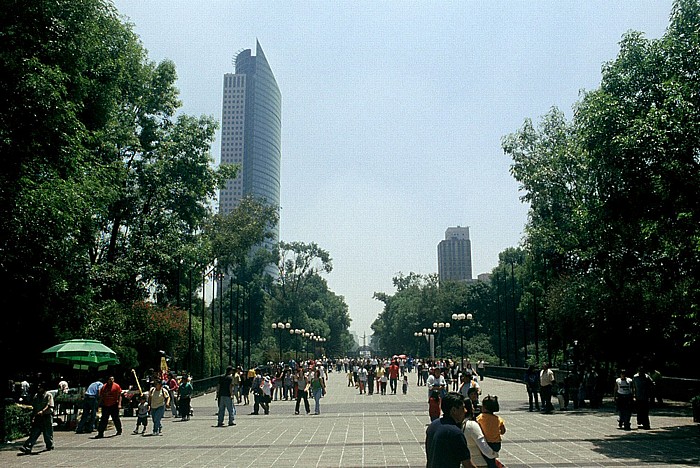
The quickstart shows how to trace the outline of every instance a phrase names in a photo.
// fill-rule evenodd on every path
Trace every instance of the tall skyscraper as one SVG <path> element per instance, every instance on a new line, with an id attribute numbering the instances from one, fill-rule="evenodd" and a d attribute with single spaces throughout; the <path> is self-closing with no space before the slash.
<path id="1" fill-rule="evenodd" d="M 280 201 L 281 131 L 281 94 L 273 73 L 258 41 L 256 41 L 256 55 L 253 56 L 250 48 L 239 52 L 235 59 L 235 73 L 224 74 L 221 144 L 221 162 L 226 163 L 237 163 L 241 168 L 237 178 L 229 181 L 220 192 L 219 203 L 219 212 L 224 214 L 233 210 L 244 196 L 249 195 L 279 207 Z M 275 243 L 279 237 L 279 225 L 275 231 Z"/>
<path id="2" fill-rule="evenodd" d="M 441 281 L 472 281 L 471 243 L 469 237 L 469 227 L 448 227 L 445 233 L 445 240 L 441 241 L 438 246 L 438 273 Z"/>

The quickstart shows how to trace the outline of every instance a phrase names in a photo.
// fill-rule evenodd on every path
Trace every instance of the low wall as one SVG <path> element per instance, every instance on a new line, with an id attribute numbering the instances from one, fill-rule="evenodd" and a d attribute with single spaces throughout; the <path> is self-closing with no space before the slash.
<path id="1" fill-rule="evenodd" d="M 700 379 L 694 379 L 674 377 L 663 377 L 657 384 L 656 390 L 660 392 L 662 398 L 666 400 L 685 402 L 689 402 L 692 397 L 700 394 Z M 522 382 L 526 368 L 521 367 L 487 366 L 486 371 L 486 376 L 515 382 Z M 569 371 L 552 368 L 557 382 L 562 382 Z M 609 387 L 612 388 L 612 382 Z"/>
<path id="2" fill-rule="evenodd" d="M 209 378 L 194 380 L 192 382 L 194 392 L 193 395 L 194 397 L 199 396 L 205 393 L 211 393 L 215 391 L 218 386 L 220 376 L 214 376 Z"/>

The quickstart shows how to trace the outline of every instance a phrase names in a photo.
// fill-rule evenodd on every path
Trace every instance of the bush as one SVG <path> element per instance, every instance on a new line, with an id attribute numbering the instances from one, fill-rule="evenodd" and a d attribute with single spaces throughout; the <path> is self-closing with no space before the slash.
<path id="1" fill-rule="evenodd" d="M 16 440 L 28 436 L 30 431 L 32 410 L 29 408 L 18 405 L 7 405 L 4 410 L 5 412 L 6 438 L 5 442 Z"/>

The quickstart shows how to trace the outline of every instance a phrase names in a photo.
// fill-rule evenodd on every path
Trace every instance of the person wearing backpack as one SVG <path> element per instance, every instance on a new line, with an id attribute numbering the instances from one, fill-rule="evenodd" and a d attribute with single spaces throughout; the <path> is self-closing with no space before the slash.
<path id="1" fill-rule="evenodd" d="M 533 400 L 537 411 L 541 410 L 540 409 L 539 398 L 539 390 L 540 392 L 539 384 L 540 378 L 538 373 L 533 365 L 530 365 L 524 375 L 524 381 L 528 393 L 529 407 L 529 411 L 532 412 L 534 411 L 533 406 Z"/>

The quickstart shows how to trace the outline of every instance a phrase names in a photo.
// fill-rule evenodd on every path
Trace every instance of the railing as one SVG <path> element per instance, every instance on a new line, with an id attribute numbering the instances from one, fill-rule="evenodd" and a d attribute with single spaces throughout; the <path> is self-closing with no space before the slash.
<path id="1" fill-rule="evenodd" d="M 210 393 L 216 390 L 219 380 L 220 376 L 214 376 L 208 378 L 196 380 L 192 380 L 193 390 L 194 390 L 193 395 L 194 397 L 199 396 L 205 393 Z"/>
<path id="2" fill-rule="evenodd" d="M 700 394 L 700 380 L 696 379 L 673 377 L 662 377 L 657 384 L 656 391 L 660 392 L 661 398 L 669 400 L 687 402 L 693 397 Z M 485 375 L 489 377 L 516 382 L 522 382 L 526 369 L 521 367 L 487 366 Z M 552 368 L 556 381 L 561 383 L 568 374 L 569 371 L 560 369 Z M 609 382 L 610 389 L 612 389 L 613 382 Z"/>

